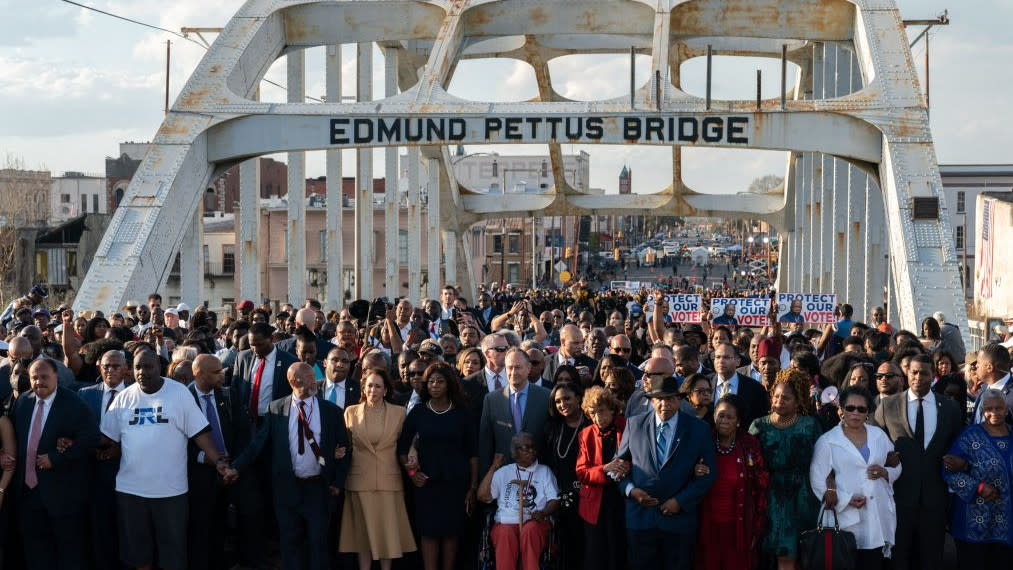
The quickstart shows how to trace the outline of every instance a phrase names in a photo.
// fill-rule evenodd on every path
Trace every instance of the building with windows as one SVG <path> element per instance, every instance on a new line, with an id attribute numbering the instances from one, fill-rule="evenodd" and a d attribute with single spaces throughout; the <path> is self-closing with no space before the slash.
<path id="1" fill-rule="evenodd" d="M 111 210 L 108 200 L 106 179 L 102 175 L 77 172 L 67 172 L 60 176 L 51 178 L 52 187 L 50 194 L 50 224 L 58 225 L 80 216 L 88 214 L 108 214 Z"/>
<path id="2" fill-rule="evenodd" d="M 939 165 L 950 223 L 953 233 L 956 253 L 961 262 L 963 285 L 965 296 L 969 301 L 974 298 L 974 276 L 976 249 L 974 237 L 979 226 L 975 208 L 978 196 L 983 192 L 1010 192 L 1013 188 L 1013 164 L 968 165 Z"/>

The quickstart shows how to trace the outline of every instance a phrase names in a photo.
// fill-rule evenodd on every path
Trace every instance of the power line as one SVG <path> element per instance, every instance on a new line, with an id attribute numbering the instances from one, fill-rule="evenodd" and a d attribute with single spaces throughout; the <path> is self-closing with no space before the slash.
<path id="1" fill-rule="evenodd" d="M 208 47 L 181 33 L 126 17 L 89 6 L 70 0 L 60 0 L 63 2 L 88 10 L 131 23 L 152 29 L 168 33 L 193 43 L 207 50 Z M 287 87 L 264 77 L 263 81 L 287 91 Z M 304 94 L 304 98 L 323 103 L 323 100 Z"/>

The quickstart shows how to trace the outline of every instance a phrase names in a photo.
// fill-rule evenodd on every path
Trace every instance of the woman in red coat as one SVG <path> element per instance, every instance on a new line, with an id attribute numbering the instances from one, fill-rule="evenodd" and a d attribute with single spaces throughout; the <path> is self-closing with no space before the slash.
<path id="1" fill-rule="evenodd" d="M 582 409 L 593 423 L 579 433 L 580 447 L 576 467 L 577 478 L 581 485 L 578 512 L 584 522 L 585 542 L 585 568 L 592 570 L 623 570 L 626 562 L 624 499 L 614 479 L 606 473 L 606 469 L 621 469 L 622 461 L 616 458 L 626 420 L 621 415 L 620 402 L 611 392 L 601 386 L 593 386 L 585 392 L 582 402 Z"/>
<path id="2" fill-rule="evenodd" d="M 717 477 L 699 509 L 701 513 L 696 564 L 697 570 L 720 570 L 734 568 L 746 570 L 756 568 L 758 563 L 757 546 L 763 535 L 769 479 L 763 460 L 759 441 L 739 425 L 744 410 L 742 400 L 736 395 L 726 395 L 719 400 L 714 410 L 715 427 L 714 432 L 717 455 Z M 696 476 L 709 473 L 707 466 L 701 464 L 696 466 Z"/>

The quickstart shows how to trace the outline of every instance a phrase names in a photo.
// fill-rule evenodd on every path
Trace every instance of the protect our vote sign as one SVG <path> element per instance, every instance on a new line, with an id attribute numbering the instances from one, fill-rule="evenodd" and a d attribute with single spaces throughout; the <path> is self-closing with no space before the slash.
<path id="1" fill-rule="evenodd" d="M 797 323 L 814 324 L 835 324 L 837 319 L 834 314 L 834 310 L 837 303 L 835 294 L 787 293 L 778 293 L 777 297 L 779 322 L 793 324 Z"/>
<path id="2" fill-rule="evenodd" d="M 768 324 L 768 316 L 770 309 L 770 298 L 711 298 L 710 303 L 710 317 L 714 325 L 727 325 L 753 327 L 762 327 Z"/>
<path id="3" fill-rule="evenodd" d="M 699 323 L 703 321 L 702 306 L 702 295 L 698 294 L 667 294 L 663 296 L 668 306 L 668 312 L 665 316 L 666 322 L 679 323 Z M 655 302 L 653 296 L 649 296 L 647 302 L 646 314 L 649 322 L 653 321 L 654 306 Z"/>

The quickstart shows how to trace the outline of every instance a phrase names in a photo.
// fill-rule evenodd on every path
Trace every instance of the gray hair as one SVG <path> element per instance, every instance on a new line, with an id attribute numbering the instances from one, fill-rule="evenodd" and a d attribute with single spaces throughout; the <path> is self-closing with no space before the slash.
<path id="1" fill-rule="evenodd" d="M 544 352 L 542 344 L 532 339 L 528 339 L 523 341 L 520 345 L 520 348 L 525 351 L 535 349 Z"/>
<path id="2" fill-rule="evenodd" d="M 487 350 L 493 347 L 496 341 L 500 339 L 507 340 L 509 346 L 509 342 L 500 332 L 494 332 L 483 337 L 481 341 L 480 345 L 483 351 Z"/>
<path id="3" fill-rule="evenodd" d="M 514 331 L 508 329 L 504 329 L 497 332 L 505 339 L 510 347 L 519 347 L 521 343 L 521 337 Z"/>
<path id="4" fill-rule="evenodd" d="M 995 389 L 987 389 L 981 396 L 981 408 L 983 409 L 990 400 L 999 400 L 1003 403 L 1004 407 L 1008 408 L 1004 393 L 1002 391 Z"/>
<path id="5" fill-rule="evenodd" d="M 186 361 L 191 361 L 195 360 L 199 353 L 198 348 L 191 346 L 178 346 L 173 351 L 171 361 L 175 362 Z"/>
<path id="6" fill-rule="evenodd" d="M 532 445 L 536 445 L 535 439 L 530 433 L 522 431 L 513 436 L 510 443 L 512 451 L 517 449 L 524 443 L 529 443 Z"/>

